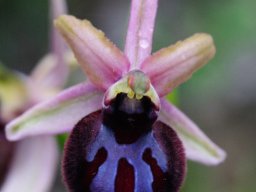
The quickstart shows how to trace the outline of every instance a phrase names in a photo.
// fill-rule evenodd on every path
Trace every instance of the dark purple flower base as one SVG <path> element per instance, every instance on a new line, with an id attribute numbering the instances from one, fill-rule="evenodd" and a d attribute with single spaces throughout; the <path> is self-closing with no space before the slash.
<path id="1" fill-rule="evenodd" d="M 174 131 L 169 127 L 161 122 L 156 121 L 156 116 L 150 102 L 147 98 L 143 98 L 139 104 L 136 100 L 128 99 L 124 96 L 118 96 L 112 104 L 106 109 L 91 114 L 82 119 L 74 128 L 66 144 L 63 165 L 63 173 L 65 182 L 69 191 L 78 192 L 132 192 L 136 191 L 155 192 L 177 192 L 182 184 L 185 175 L 186 165 L 184 150 L 181 142 Z"/>

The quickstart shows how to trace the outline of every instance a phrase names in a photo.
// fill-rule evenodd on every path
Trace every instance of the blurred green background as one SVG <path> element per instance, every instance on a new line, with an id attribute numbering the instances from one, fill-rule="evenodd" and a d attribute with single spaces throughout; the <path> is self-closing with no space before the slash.
<path id="1" fill-rule="evenodd" d="M 256 188 L 256 144 L 255 140 L 256 134 L 256 15 L 256 0 L 251 0 L 159 0 L 159 4 L 154 41 L 154 51 L 185 38 L 197 32 L 206 32 L 211 34 L 215 41 L 217 49 L 216 57 L 205 67 L 198 72 L 187 82 L 178 88 L 180 108 L 204 130 L 210 138 L 227 151 L 228 157 L 224 163 L 216 167 L 208 167 L 192 162 L 188 162 L 188 174 L 182 192 L 255 192 Z M 9 67 L 27 73 L 48 50 L 49 23 L 48 18 L 48 0 L 24 0 L 20 1 L 0 0 L 0 60 Z M 128 19 L 130 0 L 68 0 L 69 13 L 81 18 L 87 18 L 96 26 L 104 31 L 109 38 L 121 48 L 123 48 Z M 60 179 L 57 179 L 53 192 L 63 191 Z"/>

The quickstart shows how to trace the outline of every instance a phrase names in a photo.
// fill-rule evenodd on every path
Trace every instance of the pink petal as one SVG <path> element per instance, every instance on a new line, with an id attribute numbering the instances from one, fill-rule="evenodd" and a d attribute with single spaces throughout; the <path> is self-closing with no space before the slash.
<path id="1" fill-rule="evenodd" d="M 54 98 L 41 103 L 33 107 L 19 117 L 10 122 L 6 127 L 6 135 L 9 140 L 18 140 L 28 136 L 32 136 L 44 134 L 54 134 L 66 132 L 70 131 L 79 120 L 83 117 L 92 112 L 96 111 L 101 108 L 102 104 L 103 93 L 89 83 L 84 83 L 72 87 L 64 91 L 59 94 Z"/>
<path id="2" fill-rule="evenodd" d="M 69 70 L 66 59 L 65 60 L 65 55 L 67 51 L 67 48 L 64 41 L 61 37 L 59 33 L 57 31 L 53 26 L 53 21 L 59 16 L 66 13 L 67 11 L 66 4 L 65 0 L 51 0 L 50 3 L 50 9 L 51 7 L 50 13 L 51 35 L 50 43 L 51 47 L 51 52 L 42 60 L 39 63 L 33 71 L 31 76 L 34 80 L 43 86 L 46 86 L 52 88 L 59 88 L 63 87 L 66 82 L 67 78 L 68 78 Z"/>
<path id="3" fill-rule="evenodd" d="M 55 22 L 56 27 L 57 27 L 73 51 L 78 61 L 81 65 L 86 74 L 92 83 L 99 87 L 105 90 L 112 84 L 118 80 L 122 75 L 128 71 L 129 67 L 129 62 L 125 55 L 112 43 L 106 38 L 103 32 L 96 29 L 92 25 L 89 21 L 85 20 L 79 20 L 72 16 L 65 15 L 58 18 Z"/>
<path id="4" fill-rule="evenodd" d="M 160 96 L 163 96 L 170 92 L 173 89 L 192 76 L 193 73 L 205 64 L 214 56 L 215 52 L 215 48 L 212 37 L 207 34 L 196 34 L 191 37 L 183 41 L 176 43 L 176 44 L 160 50 L 144 61 L 141 67 L 142 71 L 149 75 L 151 82 Z"/>
<path id="5" fill-rule="evenodd" d="M 51 0 L 50 3 L 51 7 L 50 5 L 51 10 L 50 15 L 50 21 L 51 25 L 53 23 L 54 19 L 55 19 L 61 15 L 65 14 L 67 13 L 67 9 L 66 2 L 65 0 Z M 61 54 L 65 51 L 66 48 L 63 40 L 60 36 L 60 35 L 54 27 L 53 25 L 52 25 L 51 34 L 51 48 L 53 53 L 56 53 L 56 55 Z"/>
<path id="6" fill-rule="evenodd" d="M 198 127 L 195 123 L 192 122 L 189 118 L 173 105 L 162 98 L 161 102 L 162 106 L 160 113 L 159 119 L 171 127 L 175 130 L 182 141 L 185 148 L 186 155 L 189 159 L 208 165 L 215 165 L 223 162 L 226 156 L 226 153 L 209 139 Z"/>
<path id="7" fill-rule="evenodd" d="M 15 153 L 14 158 L 9 171 L 0 191 L 3 192 L 45 192 L 49 191 L 52 185 L 55 178 L 58 159 L 58 150 L 57 145 L 53 137 L 45 137 L 36 137 L 23 140 L 17 143 L 17 145 Z"/>
<path id="8" fill-rule="evenodd" d="M 56 55 L 52 54 L 47 54 L 40 60 L 32 74 L 26 81 L 28 90 L 28 94 L 30 97 L 30 102 L 34 103 L 38 103 L 54 96 L 58 93 L 59 93 L 64 84 L 70 84 L 70 81 L 68 82 L 66 81 L 66 77 L 67 77 L 61 70 L 57 69 L 58 61 Z M 65 62 L 64 60 L 63 66 L 64 68 L 68 67 L 70 72 L 68 76 L 69 80 L 72 79 L 71 82 L 72 86 L 74 84 L 72 80 L 75 78 L 81 80 L 78 82 L 80 82 L 85 79 L 83 74 L 79 75 L 83 78 L 79 78 L 76 73 L 76 71 L 80 70 L 80 68 L 77 63 L 71 51 L 66 51 L 64 55 L 63 54 Z"/>
<path id="9" fill-rule="evenodd" d="M 58 76 L 58 69 L 57 71 L 58 61 L 56 55 L 52 54 L 47 54 L 39 61 L 35 69 L 34 69 L 27 82 L 29 94 L 31 98 L 29 99 L 33 103 L 37 103 L 55 95 L 59 92 L 66 80 L 66 78 L 63 78 L 61 70 L 60 71 L 60 76 Z"/>
<path id="10" fill-rule="evenodd" d="M 138 68 L 140 68 L 140 65 L 143 60 L 151 54 L 152 44 L 152 40 L 155 18 L 157 10 L 157 5 L 158 1 L 156 0 L 133 0 L 132 2 L 131 9 L 129 26 L 127 35 L 126 39 L 125 52 L 129 59 L 131 64 L 131 69 Z"/>

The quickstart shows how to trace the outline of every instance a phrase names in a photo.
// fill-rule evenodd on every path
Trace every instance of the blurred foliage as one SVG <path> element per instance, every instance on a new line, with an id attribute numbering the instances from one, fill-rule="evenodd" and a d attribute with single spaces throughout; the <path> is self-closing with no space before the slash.
<path id="1" fill-rule="evenodd" d="M 60 150 L 63 150 L 64 148 L 65 143 L 68 138 L 68 134 L 59 134 L 61 135 L 57 135 L 57 139 Z"/>
<path id="2" fill-rule="evenodd" d="M 0 0 L 0 57 L 3 62 L 7 64 L 11 68 L 15 68 L 21 71 L 29 71 L 31 68 L 46 51 L 47 42 L 48 24 L 48 6 L 47 1 L 31 1 L 33 0 L 16 1 Z"/>
<path id="3" fill-rule="evenodd" d="M 174 89 L 171 93 L 166 96 L 167 99 L 173 104 L 177 106 L 179 105 L 179 94 L 178 89 Z"/>

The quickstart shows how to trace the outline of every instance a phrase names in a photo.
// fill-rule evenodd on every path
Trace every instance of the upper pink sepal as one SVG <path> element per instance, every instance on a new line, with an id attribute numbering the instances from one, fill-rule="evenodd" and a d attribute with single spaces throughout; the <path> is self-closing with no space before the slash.
<path id="1" fill-rule="evenodd" d="M 6 127 L 6 135 L 8 139 L 13 141 L 22 139 L 29 136 L 44 135 L 49 135 L 67 132 L 71 130 L 78 121 L 85 116 L 101 108 L 102 104 L 103 93 L 97 88 L 89 83 L 83 83 L 74 86 L 61 92 L 55 97 L 36 105 L 17 118 L 8 123 Z"/>
<path id="2" fill-rule="evenodd" d="M 111 85 L 119 79 L 120 79 L 122 75 L 126 73 L 129 69 L 130 64 L 127 58 L 110 40 L 106 38 L 103 32 L 95 28 L 89 21 L 85 20 L 80 20 L 72 16 L 64 15 L 55 20 L 55 25 L 67 42 L 73 51 L 77 59 L 79 64 L 81 64 L 82 68 L 92 83 L 94 83 L 96 86 L 105 90 Z"/>
<path id="3" fill-rule="evenodd" d="M 226 154 L 223 150 L 214 143 L 201 131 L 197 125 L 193 122 L 183 113 L 177 108 L 169 102 L 164 99 L 161 99 L 161 108 L 159 116 L 159 120 L 165 123 L 175 130 L 183 143 L 185 151 L 187 158 L 207 165 L 217 165 L 225 160 Z"/>
<path id="4" fill-rule="evenodd" d="M 165 95 L 169 93 L 172 89 L 176 87 L 191 77 L 193 73 L 205 64 L 214 56 L 215 52 L 215 48 L 213 40 L 211 36 L 207 34 L 202 33 L 196 34 L 189 38 L 183 41 L 178 42 L 174 45 L 162 49 L 154 54 L 143 62 L 141 67 L 142 71 L 149 75 L 151 82 L 155 88 L 160 97 Z"/>
<path id="5" fill-rule="evenodd" d="M 152 44 L 152 39 L 154 26 L 158 0 L 132 0 L 131 10 L 130 17 L 129 26 L 127 34 L 125 48 L 125 52 L 129 59 L 131 64 L 131 69 L 139 69 L 141 64 L 143 60 L 151 54 Z"/>

